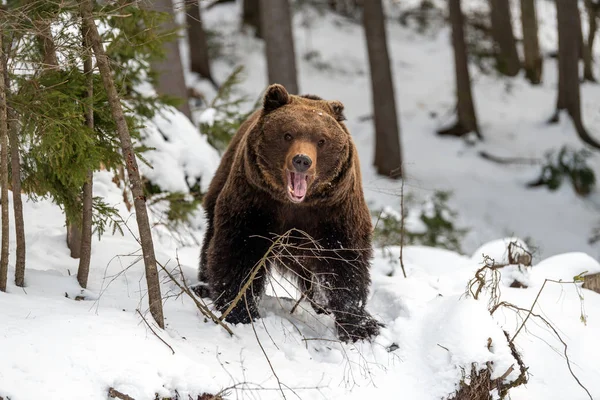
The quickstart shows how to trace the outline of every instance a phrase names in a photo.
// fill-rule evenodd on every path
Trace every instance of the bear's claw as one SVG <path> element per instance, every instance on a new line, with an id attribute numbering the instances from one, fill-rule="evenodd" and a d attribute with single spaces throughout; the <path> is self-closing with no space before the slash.
<path id="1" fill-rule="evenodd" d="M 341 341 L 347 343 L 353 343 L 359 340 L 369 340 L 378 335 L 381 328 L 386 326 L 379 322 L 369 315 L 367 314 L 363 316 L 353 316 L 349 318 L 344 318 L 342 321 L 338 320 L 338 336 Z"/>

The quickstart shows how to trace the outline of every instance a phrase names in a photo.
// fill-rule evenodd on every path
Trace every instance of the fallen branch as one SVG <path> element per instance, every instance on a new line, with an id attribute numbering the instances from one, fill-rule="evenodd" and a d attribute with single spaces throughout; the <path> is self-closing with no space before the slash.
<path id="1" fill-rule="evenodd" d="M 405 235 L 405 221 L 404 198 L 404 190 L 405 178 L 403 176 L 401 186 L 401 215 L 400 248 L 400 254 L 399 259 L 404 278 L 407 278 L 403 258 L 404 239 Z"/>
<path id="2" fill-rule="evenodd" d="M 507 302 L 501 302 L 498 306 L 502 306 L 522 312 L 527 312 L 529 317 L 530 315 L 534 317 L 539 318 L 547 327 L 551 329 L 554 334 L 563 346 L 563 353 L 570 373 L 577 383 L 587 394 L 591 400 L 594 400 L 589 391 L 581 382 L 572 369 L 571 362 L 567 354 L 568 346 L 566 342 L 562 338 L 554 326 L 546 319 L 542 316 L 533 312 L 533 311 L 522 308 Z M 516 335 L 509 341 L 509 345 L 513 345 L 512 339 L 513 341 Z"/>
<path id="3" fill-rule="evenodd" d="M 481 157 L 489 161 L 504 165 L 512 164 L 527 165 L 540 165 L 542 162 L 542 160 L 532 158 L 510 157 L 504 157 L 496 156 L 484 151 L 480 151 L 479 154 Z"/>
<path id="4" fill-rule="evenodd" d="M 112 398 L 117 398 L 123 400 L 136 400 L 128 395 L 118 391 L 115 389 L 111 387 L 108 391 L 108 396 Z"/>
<path id="5" fill-rule="evenodd" d="M 202 304 L 192 292 L 189 288 L 184 279 L 183 285 L 169 272 L 165 266 L 161 263 L 157 261 L 157 263 L 161 269 L 165 272 L 172 282 L 181 289 L 183 293 L 187 294 L 194 302 L 197 307 L 203 315 L 211 319 L 214 323 L 219 325 L 225 329 L 233 337 L 233 331 L 223 322 L 221 318 L 216 317 L 205 304 Z M 184 274 L 181 272 L 181 277 Z M 181 271 L 181 267 L 179 265 L 180 271 Z"/>
<path id="6" fill-rule="evenodd" d="M 173 348 L 164 340 L 159 336 L 147 321 L 138 308 L 136 311 L 140 316 L 147 326 L 155 336 L 167 346 L 172 352 L 172 354 L 175 354 L 175 352 Z"/>
<path id="7" fill-rule="evenodd" d="M 255 327 L 252 318 L 250 320 L 251 326 L 258 344 L 276 380 L 282 396 L 285 400 L 286 397 L 282 387 L 282 384 L 269 358 L 259 338 Z M 249 306 L 248 308 L 247 298 L 244 294 L 244 299 L 247 311 L 250 313 Z"/>
<path id="8" fill-rule="evenodd" d="M 229 306 L 219 319 L 219 321 L 223 321 L 229 313 L 230 313 L 245 294 L 247 290 L 251 285 L 256 276 L 262 267 L 266 267 L 266 262 L 268 258 L 273 251 L 288 235 L 287 234 L 278 237 L 271 245 L 263 256 L 258 262 L 253 269 L 248 279 Z"/>

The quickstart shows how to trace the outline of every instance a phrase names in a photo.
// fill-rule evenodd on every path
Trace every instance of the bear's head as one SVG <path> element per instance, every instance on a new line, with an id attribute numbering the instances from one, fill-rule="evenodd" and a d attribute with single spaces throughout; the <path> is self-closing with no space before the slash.
<path id="1" fill-rule="evenodd" d="M 301 205 L 307 205 L 322 201 L 332 201 L 334 192 L 347 191 L 351 189 L 355 177 L 354 164 L 355 150 L 349 132 L 344 124 L 343 105 L 338 101 L 327 101 L 312 95 L 298 96 L 289 94 L 282 85 L 275 84 L 269 86 L 264 96 L 262 109 L 248 137 L 248 148 L 251 154 L 245 159 L 253 165 L 246 165 L 246 170 L 251 170 L 252 180 L 280 201 Z"/>

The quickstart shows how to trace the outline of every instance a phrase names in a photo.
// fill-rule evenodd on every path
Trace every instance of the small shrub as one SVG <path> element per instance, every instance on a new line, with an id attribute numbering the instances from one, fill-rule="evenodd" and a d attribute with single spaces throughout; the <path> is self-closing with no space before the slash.
<path id="1" fill-rule="evenodd" d="M 565 179 L 569 179 L 576 193 L 581 196 L 586 196 L 590 194 L 594 187 L 596 182 L 595 173 L 587 163 L 587 159 L 591 156 L 591 152 L 586 149 L 582 149 L 578 151 L 573 150 L 566 146 L 563 146 L 558 153 L 554 152 L 550 152 L 546 154 L 546 161 L 543 165 L 538 179 L 528 184 L 529 187 L 547 186 L 552 191 L 557 190 L 561 185 Z"/>
<path id="2" fill-rule="evenodd" d="M 252 111 L 244 113 L 240 111 L 242 104 L 249 100 L 244 96 L 236 95 L 236 90 L 239 86 L 242 80 L 243 66 L 238 66 L 220 87 L 218 92 L 202 115 L 200 123 L 200 129 L 207 137 L 210 144 L 222 154 L 241 124 L 248 118 Z"/>
<path id="3" fill-rule="evenodd" d="M 405 202 L 409 204 L 404 209 L 404 245 L 421 245 L 444 248 L 452 251 L 461 252 L 460 243 L 468 230 L 456 228 L 456 221 L 457 213 L 450 208 L 447 203 L 451 193 L 443 191 L 436 191 L 432 196 L 416 206 L 410 204 L 415 202 L 409 195 Z M 402 237 L 402 217 L 400 213 L 391 208 L 386 208 L 375 213 L 377 220 L 374 233 L 374 239 L 376 244 L 383 247 L 400 245 Z"/>

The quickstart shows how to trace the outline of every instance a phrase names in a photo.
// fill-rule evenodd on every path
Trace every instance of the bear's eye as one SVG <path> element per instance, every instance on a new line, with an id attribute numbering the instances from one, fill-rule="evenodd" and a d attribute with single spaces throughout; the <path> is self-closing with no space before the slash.
<path id="1" fill-rule="evenodd" d="M 291 134 L 290 133 L 286 133 L 284 136 L 284 139 L 287 141 L 291 141 L 293 138 Z"/>
<path id="2" fill-rule="evenodd" d="M 323 147 L 325 143 L 325 141 L 326 140 L 322 139 L 318 141 L 318 145 L 319 147 Z"/>

